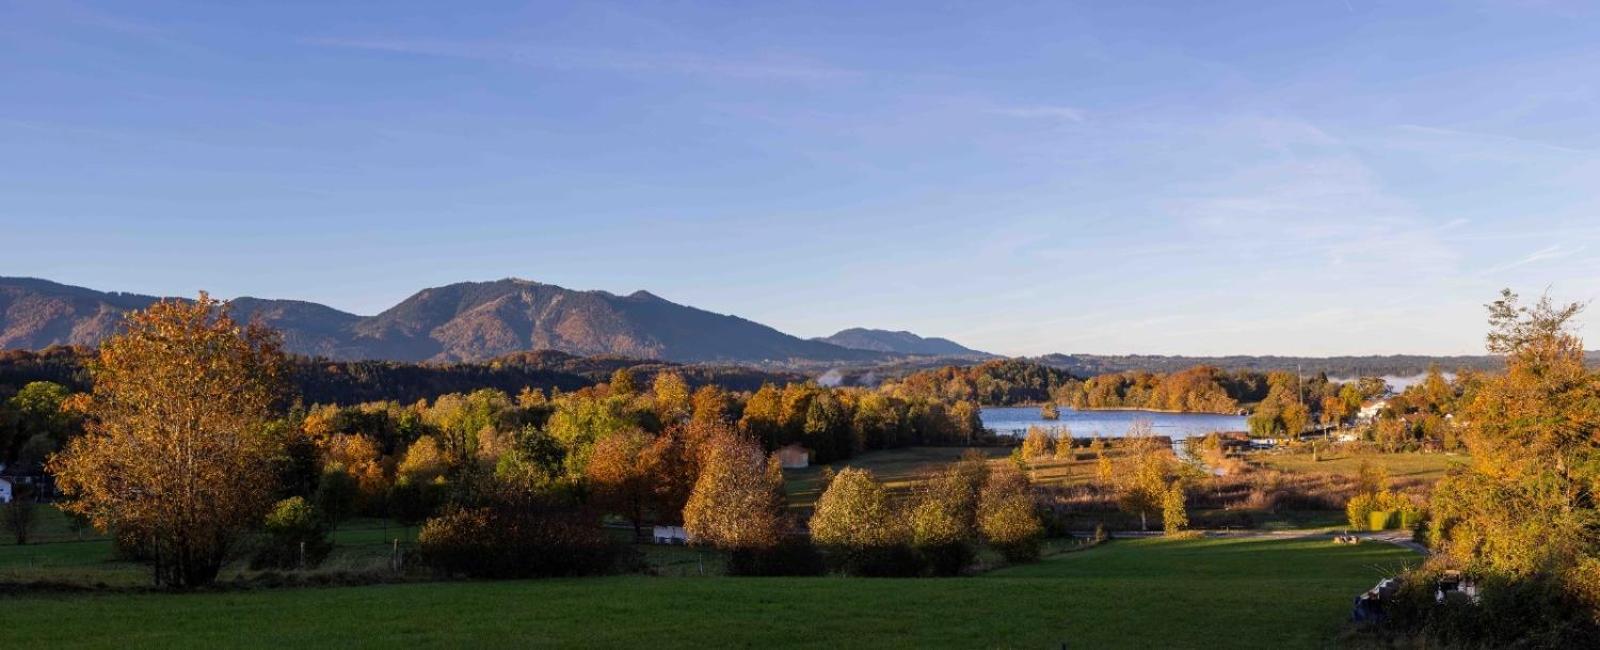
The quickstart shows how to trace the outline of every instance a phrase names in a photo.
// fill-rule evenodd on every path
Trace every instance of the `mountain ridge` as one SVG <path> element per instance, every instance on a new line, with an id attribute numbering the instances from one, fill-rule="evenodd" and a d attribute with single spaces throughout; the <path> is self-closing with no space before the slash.
<path id="1" fill-rule="evenodd" d="M 451 362 L 482 361 L 521 351 L 552 350 L 583 356 L 610 355 L 688 363 L 712 362 L 769 364 L 846 363 L 878 362 L 903 354 L 852 348 L 796 337 L 751 320 L 672 302 L 642 289 L 622 296 L 603 290 L 576 290 L 524 279 L 510 278 L 484 282 L 465 282 L 426 288 L 375 315 L 362 316 L 306 300 L 239 297 L 229 302 L 239 320 L 256 319 L 283 332 L 288 352 L 337 360 L 373 360 Z M 139 294 L 100 291 L 36 278 L 0 277 L 0 348 L 39 349 L 55 345 L 94 346 L 117 330 L 126 311 L 146 308 L 162 298 Z"/>
<path id="2" fill-rule="evenodd" d="M 814 340 L 852 349 L 865 350 L 885 353 L 982 359 L 998 356 L 961 345 L 949 339 L 938 337 L 923 337 L 908 331 L 863 328 L 857 327 L 843 330 L 827 337 L 818 337 Z"/>

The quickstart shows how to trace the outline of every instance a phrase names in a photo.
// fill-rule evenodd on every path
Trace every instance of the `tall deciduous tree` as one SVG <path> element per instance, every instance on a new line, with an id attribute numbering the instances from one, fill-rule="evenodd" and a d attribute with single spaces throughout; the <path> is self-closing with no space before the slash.
<path id="1" fill-rule="evenodd" d="M 704 443 L 700 473 L 684 510 L 685 529 L 693 541 L 725 549 L 767 549 L 777 545 L 780 535 L 779 514 L 774 506 L 773 489 L 767 474 L 766 457 L 760 445 L 745 437 L 726 431 L 722 431 Z"/>
<path id="2" fill-rule="evenodd" d="M 1555 306 L 1546 298 L 1531 306 L 1520 305 L 1517 296 L 1508 291 L 1490 307 L 1489 351 L 1506 355 L 1506 374 L 1485 380 L 1466 414 L 1466 447 L 1472 461 L 1467 469 L 1453 472 L 1438 484 L 1433 495 L 1434 537 L 1442 552 L 1471 566 L 1516 577 L 1549 576 L 1590 585 L 1579 590 L 1594 594 L 1600 586 L 1600 516 L 1594 497 L 1600 478 L 1600 379 L 1585 368 L 1581 341 L 1568 330 L 1570 320 L 1580 312 L 1580 305 Z"/>
<path id="3" fill-rule="evenodd" d="M 1168 470 L 1173 458 L 1172 450 L 1151 434 L 1148 425 L 1140 423 L 1130 430 L 1121 442 L 1124 449 L 1123 467 L 1117 474 L 1117 488 L 1120 506 L 1126 511 L 1140 515 L 1141 529 L 1148 530 L 1148 516 L 1161 508 L 1164 495 L 1167 489 Z"/>
<path id="4" fill-rule="evenodd" d="M 626 430 L 612 434 L 597 442 L 585 471 L 596 504 L 605 511 L 624 516 L 632 523 L 636 536 L 641 535 L 645 516 L 653 500 L 657 472 L 653 461 L 658 457 L 648 452 L 653 440 L 641 430 Z"/>
<path id="5" fill-rule="evenodd" d="M 858 468 L 847 468 L 838 473 L 818 500 L 815 512 L 810 521 L 810 527 L 813 539 L 817 544 L 840 554 L 847 554 L 900 543 L 905 540 L 904 529 L 881 483 L 877 482 L 869 470 Z"/>
<path id="6" fill-rule="evenodd" d="M 226 307 L 202 293 L 196 302 L 164 301 L 128 316 L 127 331 L 104 342 L 93 366 L 94 387 L 87 409 L 90 418 L 87 432 L 50 463 L 67 498 L 65 508 L 89 516 L 96 527 L 147 542 L 156 555 L 156 581 L 183 588 L 212 582 L 235 541 L 259 521 L 273 500 L 275 475 L 273 461 L 282 443 L 265 431 L 283 396 L 285 366 L 277 334 L 262 326 L 241 326 L 228 315 Z"/>

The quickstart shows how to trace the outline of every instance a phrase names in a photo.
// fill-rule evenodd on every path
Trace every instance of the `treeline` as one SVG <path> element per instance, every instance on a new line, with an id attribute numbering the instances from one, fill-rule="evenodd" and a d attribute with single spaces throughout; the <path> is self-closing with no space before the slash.
<path id="1" fill-rule="evenodd" d="M 1134 371 L 1098 375 L 1082 381 L 1068 381 L 1053 394 L 1054 401 L 1080 409 L 1140 409 L 1216 413 L 1237 413 L 1242 403 L 1258 401 L 1266 397 L 1268 390 L 1267 376 L 1260 373 L 1241 371 L 1225 371 L 1209 366 L 1200 366 L 1166 374 L 1143 371 Z"/>
<path id="2" fill-rule="evenodd" d="M 802 374 L 768 372 L 740 366 L 683 365 L 617 357 L 581 357 L 555 351 L 539 351 L 512 354 L 483 363 L 421 364 L 385 361 L 338 362 L 296 359 L 293 383 L 305 402 L 347 404 L 386 400 L 409 402 L 489 387 L 513 394 L 525 388 L 570 391 L 605 381 L 614 371 L 625 368 L 645 382 L 660 372 L 676 372 L 693 386 L 714 385 L 733 391 L 753 391 L 768 382 L 805 381 Z"/>
<path id="3" fill-rule="evenodd" d="M 971 366 L 951 366 L 914 372 L 882 383 L 885 391 L 908 398 L 952 402 L 973 401 L 986 406 L 1005 406 L 1047 401 L 1063 385 L 1073 380 L 1072 374 L 1038 363 L 1013 359 L 989 361 Z"/>
<path id="4" fill-rule="evenodd" d="M 1256 356 L 1242 355 L 1207 357 L 1144 355 L 1049 354 L 1031 360 L 1084 377 L 1133 371 L 1172 373 L 1196 366 L 1211 366 L 1229 370 L 1252 371 L 1265 374 L 1273 371 L 1321 373 L 1337 377 L 1417 376 L 1433 366 L 1490 370 L 1500 367 L 1500 358 L 1486 355 L 1471 355 L 1436 357 L 1417 355 L 1394 355 L 1315 357 Z M 1590 352 L 1592 361 L 1600 352 Z"/>
<path id="5" fill-rule="evenodd" d="M 482 363 L 424 364 L 387 361 L 336 361 L 290 356 L 290 382 L 293 392 L 309 404 L 352 404 L 385 400 L 406 403 L 490 387 L 513 394 L 524 388 L 570 391 L 605 381 L 614 371 L 624 368 L 646 381 L 661 371 L 677 372 L 693 386 L 713 384 L 732 391 L 754 391 L 767 382 L 783 383 L 805 381 L 805 375 L 760 370 L 741 366 L 684 365 L 618 357 L 580 357 L 556 351 L 532 351 L 512 354 Z M 31 381 L 50 381 L 74 392 L 88 391 L 90 379 L 87 366 L 95 351 L 59 345 L 39 352 L 20 350 L 0 351 L 0 400 L 14 394 Z"/>

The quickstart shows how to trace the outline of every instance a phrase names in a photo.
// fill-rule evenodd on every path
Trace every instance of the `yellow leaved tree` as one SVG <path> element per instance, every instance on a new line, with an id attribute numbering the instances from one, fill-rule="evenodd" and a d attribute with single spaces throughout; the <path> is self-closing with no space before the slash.
<path id="1" fill-rule="evenodd" d="M 163 301 L 128 316 L 126 331 L 105 341 L 91 367 L 94 383 L 87 407 L 87 431 L 51 460 L 50 467 L 67 499 L 63 508 L 87 516 L 98 529 L 112 532 L 152 554 L 156 583 L 185 588 L 212 582 L 237 539 L 259 523 L 271 504 L 276 485 L 275 460 L 282 443 L 268 426 L 284 395 L 285 365 L 277 333 L 258 325 L 241 326 L 228 315 L 226 306 L 202 293 L 197 301 Z"/>

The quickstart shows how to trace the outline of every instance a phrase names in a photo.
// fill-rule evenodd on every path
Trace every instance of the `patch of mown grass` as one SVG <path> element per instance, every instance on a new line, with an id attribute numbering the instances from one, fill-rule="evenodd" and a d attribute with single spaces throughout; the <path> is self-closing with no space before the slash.
<path id="1" fill-rule="evenodd" d="M 688 579 L 629 576 L 538 581 L 433 583 L 176 595 L 30 595 L 5 599 L 9 623 L 0 634 L 18 647 L 233 646 L 494 646 L 811 647 L 824 644 L 852 647 L 1321 647 L 1335 634 L 1353 596 L 1413 557 L 1401 549 L 1384 545 L 1335 546 L 1324 539 L 1226 539 L 1121 541 L 975 577 L 946 579 L 737 578 Z"/>
<path id="2" fill-rule="evenodd" d="M 1465 463 L 1466 459 L 1460 455 L 1440 453 L 1406 452 L 1388 453 L 1355 453 L 1324 450 L 1314 461 L 1312 454 L 1303 452 L 1289 453 L 1260 453 L 1251 455 L 1250 459 L 1270 468 L 1297 473 L 1326 473 L 1355 478 L 1363 462 L 1385 469 L 1391 479 L 1398 481 L 1418 480 L 1432 482 L 1442 478 L 1451 466 Z"/>

